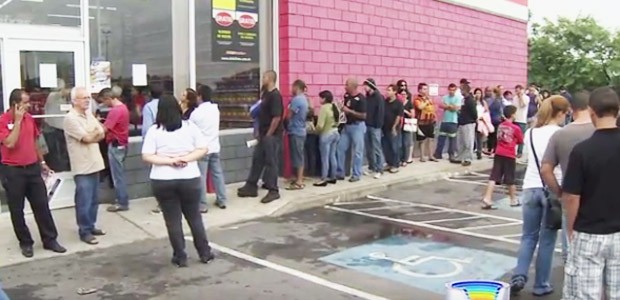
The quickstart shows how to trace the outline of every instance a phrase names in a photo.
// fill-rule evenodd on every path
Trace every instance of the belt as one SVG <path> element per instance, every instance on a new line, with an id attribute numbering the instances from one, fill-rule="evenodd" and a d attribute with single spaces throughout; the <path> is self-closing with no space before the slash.
<path id="1" fill-rule="evenodd" d="M 37 166 L 39 164 L 37 163 L 32 163 L 34 164 L 24 165 L 6 165 L 5 163 L 5 166 L 15 168 L 25 169 Z"/>

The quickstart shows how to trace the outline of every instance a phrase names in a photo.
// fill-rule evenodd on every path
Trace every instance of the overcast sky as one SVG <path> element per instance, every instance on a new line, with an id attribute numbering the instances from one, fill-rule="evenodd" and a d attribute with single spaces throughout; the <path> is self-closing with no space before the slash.
<path id="1" fill-rule="evenodd" d="M 578 16 L 585 16 L 589 15 L 593 17 L 603 26 L 609 29 L 620 30 L 620 18 L 618 17 L 617 4 L 611 5 L 618 0 L 529 0 L 529 6 L 532 13 L 532 21 L 539 22 L 546 18 L 554 20 L 559 16 L 574 18 Z"/>

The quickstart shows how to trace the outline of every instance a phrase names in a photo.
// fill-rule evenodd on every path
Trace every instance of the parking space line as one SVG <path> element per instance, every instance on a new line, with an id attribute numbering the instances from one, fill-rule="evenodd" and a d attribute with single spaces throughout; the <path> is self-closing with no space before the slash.
<path id="1" fill-rule="evenodd" d="M 502 237 L 507 238 L 514 238 L 521 237 L 522 235 L 522 233 L 518 233 L 520 234 L 512 234 L 506 235 L 502 235 Z"/>
<path id="2" fill-rule="evenodd" d="M 474 184 L 472 185 L 487 186 L 488 184 L 489 183 L 485 183 L 474 181 L 464 180 L 460 179 L 456 179 L 448 177 L 446 177 L 445 180 L 452 182 L 459 183 Z"/>
<path id="3" fill-rule="evenodd" d="M 351 295 L 361 299 L 372 300 L 388 300 L 390 299 L 375 295 L 353 288 L 327 280 L 307 273 L 262 259 L 240 252 L 236 250 L 213 243 L 209 243 L 212 248 L 220 252 L 270 269 L 293 276 L 306 281 L 314 283 L 333 290 Z M 193 241 L 193 237 L 185 237 L 186 240 Z"/>
<path id="4" fill-rule="evenodd" d="M 423 212 L 407 213 L 403 215 L 406 216 L 411 216 L 424 215 L 440 213 L 445 213 L 445 211 L 439 210 L 435 210 L 433 211 Z"/>
<path id="5" fill-rule="evenodd" d="M 523 223 L 521 222 L 513 222 L 509 223 L 495 224 L 476 226 L 460 228 L 463 230 L 469 231 L 474 230 L 484 229 L 501 227 L 510 226 L 520 225 Z"/>
<path id="6" fill-rule="evenodd" d="M 447 232 L 479 238 L 504 242 L 514 244 L 520 244 L 520 241 L 504 238 L 500 236 L 495 236 L 479 233 L 467 231 L 459 229 L 454 229 L 421 222 L 394 218 L 353 210 L 327 205 L 325 208 L 336 211 L 358 215 L 382 220 L 395 223 L 399 223 L 421 227 L 439 231 Z"/>
<path id="7" fill-rule="evenodd" d="M 396 205 L 392 206 L 386 206 L 378 207 L 366 208 L 356 209 L 359 211 L 371 211 L 387 209 L 393 209 L 402 208 L 415 207 L 412 205 Z"/>
<path id="8" fill-rule="evenodd" d="M 481 173 L 473 171 L 471 171 L 466 174 L 468 174 L 478 176 L 485 177 L 487 178 L 491 175 L 487 174 Z"/>
<path id="9" fill-rule="evenodd" d="M 496 219 L 511 222 L 517 222 L 521 223 L 521 220 L 512 218 L 493 215 L 480 213 L 466 210 L 457 209 L 438 206 L 428 204 L 414 203 L 410 202 L 391 199 L 379 197 L 378 196 L 368 195 L 367 198 L 373 200 L 384 200 L 387 202 L 391 202 L 410 203 L 416 207 L 421 207 L 434 209 L 441 210 L 447 212 L 453 212 L 466 214 L 484 217 Z"/>
<path id="10" fill-rule="evenodd" d="M 484 217 L 478 216 L 471 216 L 469 217 L 454 218 L 448 219 L 443 219 L 426 221 L 422 221 L 422 223 L 427 223 L 425 224 L 434 223 L 439 223 L 452 221 L 469 220 L 477 219 L 481 219 Z"/>
<path id="11" fill-rule="evenodd" d="M 367 201 L 367 200 L 365 201 L 352 201 L 340 202 L 339 205 L 349 205 L 364 204 L 381 203 L 385 203 L 385 201 L 379 200 Z"/>

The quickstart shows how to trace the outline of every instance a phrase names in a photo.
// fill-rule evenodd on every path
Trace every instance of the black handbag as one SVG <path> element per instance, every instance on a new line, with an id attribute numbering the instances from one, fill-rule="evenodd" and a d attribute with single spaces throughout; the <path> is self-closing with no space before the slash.
<path id="1" fill-rule="evenodd" d="M 540 172 L 541 167 L 540 162 L 537 155 L 534 147 L 533 138 L 533 127 L 530 131 L 530 144 L 531 150 L 534 156 L 538 171 L 543 187 L 544 194 L 546 199 L 545 214 L 544 213 L 545 218 L 543 221 L 546 228 L 553 230 L 558 230 L 562 228 L 562 223 L 563 213 L 561 203 L 557 196 L 552 192 L 548 188 L 545 183 Z"/>

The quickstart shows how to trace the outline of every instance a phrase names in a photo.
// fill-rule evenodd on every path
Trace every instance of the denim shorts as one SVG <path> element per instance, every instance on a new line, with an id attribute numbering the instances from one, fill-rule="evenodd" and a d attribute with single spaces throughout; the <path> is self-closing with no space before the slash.
<path id="1" fill-rule="evenodd" d="M 297 169 L 304 166 L 304 148 L 306 137 L 304 136 L 289 135 L 290 154 L 291 158 L 292 166 Z"/>

